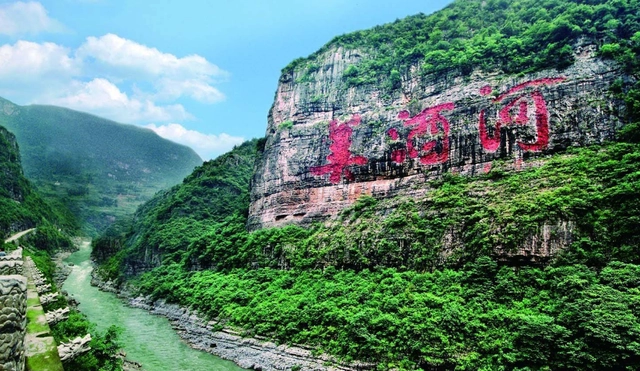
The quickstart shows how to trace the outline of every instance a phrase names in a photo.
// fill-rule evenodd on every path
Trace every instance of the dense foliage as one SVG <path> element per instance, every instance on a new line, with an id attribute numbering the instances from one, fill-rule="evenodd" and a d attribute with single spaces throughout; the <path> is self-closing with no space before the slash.
<path id="1" fill-rule="evenodd" d="M 513 369 L 620 370 L 627 366 L 634 370 L 640 363 L 640 270 L 638 265 L 613 262 L 598 271 L 583 265 L 566 265 L 545 269 L 500 267 L 491 259 L 482 257 L 461 270 L 437 270 L 432 273 L 402 272 L 392 269 L 355 271 L 328 269 L 324 271 L 240 270 L 224 273 L 208 271 L 187 272 L 177 265 L 165 266 L 141 278 L 143 292 L 191 306 L 220 321 L 219 326 L 238 326 L 246 330 L 245 335 L 263 335 L 285 342 L 309 344 L 347 360 L 371 361 L 383 368 L 413 369 L 417 367 L 445 369 L 476 370 Z"/>
<path id="2" fill-rule="evenodd" d="M 10 234 L 31 228 L 38 227 L 37 232 L 29 238 L 42 248 L 52 249 L 61 248 L 67 248 L 71 246 L 70 240 L 60 231 L 72 232 L 77 229 L 74 217 L 63 207 L 52 207 L 49 203 L 44 201 L 34 189 L 29 181 L 23 176 L 20 159 L 20 153 L 14 136 L 0 125 L 0 236 L 2 240 Z"/>
<path id="3" fill-rule="evenodd" d="M 216 230 L 214 226 L 228 218 L 246 218 L 249 200 L 249 182 L 257 150 L 258 140 L 251 140 L 235 148 L 230 152 L 200 166 L 180 184 L 167 191 L 161 192 L 139 209 L 131 220 L 124 219 L 116 223 L 99 238 L 94 239 L 92 257 L 101 263 L 113 256 L 103 267 L 113 277 L 121 274 L 124 255 L 130 260 L 141 260 L 144 256 L 153 255 L 161 256 L 165 259 L 181 258 L 183 248 L 209 231 Z M 127 248 L 126 254 L 122 249 L 126 244 Z M 157 265 L 160 261 L 148 263 Z"/>
<path id="4" fill-rule="evenodd" d="M 83 337 L 90 332 L 92 339 L 89 344 L 91 350 L 73 359 L 64 362 L 64 368 L 71 370 L 94 371 L 118 371 L 122 370 L 123 361 L 116 356 L 121 348 L 118 339 L 121 330 L 115 326 L 111 326 L 103 333 L 97 330 L 95 324 L 89 321 L 86 316 L 77 310 L 73 309 L 70 313 L 69 318 L 56 324 L 51 327 L 52 334 L 58 343 L 63 342 L 68 342 L 78 337 Z"/>
<path id="5" fill-rule="evenodd" d="M 381 84 L 391 89 L 399 88 L 402 79 L 412 66 L 416 66 L 425 74 L 457 69 L 465 76 L 475 69 L 508 73 L 526 73 L 548 68 L 565 68 L 572 64 L 574 59 L 574 46 L 581 40 L 598 43 L 603 56 L 615 55 L 632 63 L 639 63 L 632 49 L 640 47 L 640 3 L 636 0 L 466 0 L 454 2 L 442 10 L 430 15 L 419 14 L 366 30 L 338 36 L 309 57 L 297 59 L 284 69 L 283 74 L 297 71 L 302 75 L 314 72 L 318 69 L 318 58 L 326 51 L 336 47 L 341 47 L 362 52 L 364 56 L 358 63 L 347 68 L 344 74 L 345 83 L 349 86 L 365 84 Z"/>
<path id="6" fill-rule="evenodd" d="M 227 198 L 239 212 L 230 209 L 200 222 L 186 220 L 174 196 L 181 187 L 190 187 L 188 194 L 202 192 L 203 185 L 188 180 L 138 213 L 133 222 L 123 222 L 105 246 L 118 246 L 103 255 L 105 276 L 122 279 L 145 256 L 157 259 L 143 269 L 155 268 L 133 279 L 140 292 L 197 309 L 223 327 L 232 326 L 249 335 L 260 335 L 285 343 L 305 343 L 345 360 L 372 362 L 382 369 L 547 370 L 631 370 L 640 368 L 640 156 L 639 14 L 637 0 L 533 1 L 486 1 L 458 1 L 435 15 L 412 17 L 366 31 L 340 36 L 308 59 L 295 61 L 283 72 L 315 70 L 315 58 L 334 45 L 365 51 L 368 57 L 345 72 L 347 86 L 369 83 L 387 84 L 405 73 L 408 66 L 417 65 L 426 73 L 455 68 L 467 72 L 474 68 L 520 73 L 551 67 L 562 68 L 572 63 L 572 47 L 582 36 L 598 43 L 600 56 L 617 60 L 630 78 L 617 80 L 611 91 L 626 104 L 626 125 L 619 135 L 619 142 L 571 150 L 535 160 L 541 165 L 516 172 L 498 160 L 487 175 L 472 178 L 448 174 L 429 183 L 428 198 L 417 200 L 382 200 L 364 196 L 332 223 L 305 228 L 295 226 L 246 232 L 246 203 L 243 193 Z M 545 228 L 569 246 L 549 260 L 515 259 L 519 249 Z M 135 234 L 141 225 L 168 225 L 144 229 L 152 234 Z M 207 218 L 200 202 L 191 211 Z"/>
<path id="7" fill-rule="evenodd" d="M 120 124 L 91 115 L 54 106 L 18 106 L 0 98 L 0 106 L 10 107 L 5 111 L 0 110 L 0 123 L 14 133 L 20 146 L 25 174 L 37 187 L 39 191 L 47 201 L 62 204 L 69 208 L 80 222 L 85 233 L 92 235 L 104 230 L 115 218 L 131 214 L 143 201 L 147 200 L 160 190 L 176 184 L 203 161 L 189 148 L 161 138 L 150 130 L 130 125 Z"/>

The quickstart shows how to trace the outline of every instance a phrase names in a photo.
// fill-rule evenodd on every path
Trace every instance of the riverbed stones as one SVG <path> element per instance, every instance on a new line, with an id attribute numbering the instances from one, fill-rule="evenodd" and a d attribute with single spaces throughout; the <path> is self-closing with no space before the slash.
<path id="1" fill-rule="evenodd" d="M 266 339 L 245 337 L 228 329 L 216 332 L 214 323 L 205 320 L 197 314 L 186 308 L 160 300 L 155 302 L 143 297 L 129 299 L 130 306 L 141 308 L 149 311 L 153 314 L 162 315 L 168 318 L 178 334 L 194 348 L 216 355 L 224 359 L 230 360 L 244 368 L 266 371 L 287 370 L 297 369 L 301 371 L 318 371 L 322 370 L 331 371 L 351 371 L 372 369 L 376 365 L 361 363 L 343 364 L 326 354 L 314 355 L 312 348 L 301 346 L 279 345 Z"/>

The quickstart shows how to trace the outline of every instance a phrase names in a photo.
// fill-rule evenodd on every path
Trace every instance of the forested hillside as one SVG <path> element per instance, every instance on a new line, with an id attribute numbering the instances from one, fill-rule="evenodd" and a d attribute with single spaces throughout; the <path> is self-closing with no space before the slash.
<path id="1" fill-rule="evenodd" d="M 338 36 L 308 57 L 296 59 L 283 69 L 283 76 L 295 70 L 308 74 L 319 68 L 317 63 L 318 57 L 331 48 L 340 47 L 362 53 L 361 61 L 348 69 L 344 76 L 346 86 L 356 86 L 364 84 L 382 84 L 386 88 L 396 89 L 400 87 L 401 77 L 407 74 L 412 67 L 417 67 L 423 75 L 459 69 L 464 76 L 478 69 L 489 72 L 501 72 L 505 74 L 520 74 L 533 72 L 552 67 L 566 68 L 575 61 L 574 46 L 580 40 L 598 42 L 601 54 L 621 60 L 628 70 L 637 69 L 640 63 L 636 57 L 640 41 L 637 11 L 639 4 L 636 0 L 607 1 L 603 0 L 492 0 L 484 1 L 468 0 L 454 2 L 442 10 L 430 15 L 419 14 L 366 30 Z"/>
<path id="2" fill-rule="evenodd" d="M 118 217 L 133 213 L 138 205 L 160 190 L 176 184 L 201 163 L 201 159 L 189 148 L 161 138 L 150 130 L 117 123 L 88 114 L 53 106 L 19 106 L 0 98 L 0 124 L 5 126 L 15 134 L 21 148 L 25 173 L 47 200 L 62 203 L 77 217 L 86 233 L 93 234 L 104 229 Z"/>
<path id="3" fill-rule="evenodd" d="M 118 221 L 101 236 L 94 241 L 93 257 L 100 263 L 109 261 L 106 269 L 111 277 L 119 277 L 127 270 L 135 273 L 156 267 L 168 261 L 185 261 L 189 259 L 186 264 L 200 264 L 201 260 L 194 257 L 188 258 L 183 251 L 193 242 L 201 240 L 205 236 L 221 234 L 228 223 L 242 226 L 247 214 L 249 181 L 257 151 L 258 140 L 251 140 L 237 147 L 230 152 L 205 163 L 199 167 L 180 184 L 157 194 L 149 201 L 140 207 L 131 219 L 123 219 Z M 205 267 L 211 266 L 205 262 Z"/>
<path id="4" fill-rule="evenodd" d="M 53 207 L 42 199 L 34 189 L 29 181 L 24 177 L 21 165 L 20 151 L 14 135 L 0 125 L 0 241 L 0 245 L 4 244 L 4 239 L 11 234 L 32 228 L 37 228 L 37 232 L 31 238 L 34 244 L 40 248 L 52 251 L 58 248 L 71 248 L 71 243 L 66 234 L 76 231 L 78 227 L 73 216 L 63 206 Z"/>
<path id="5" fill-rule="evenodd" d="M 593 48 L 593 63 L 615 63 L 618 78 L 600 95 L 617 102 L 618 110 L 591 103 L 624 125 L 610 129 L 611 137 L 594 144 L 582 143 L 522 157 L 515 165 L 505 152 L 497 152 L 484 173 L 457 174 L 448 167 L 424 167 L 424 197 L 355 195 L 356 202 L 321 223 L 295 225 L 295 214 L 274 217 L 287 225 L 247 232 L 249 193 L 257 199 L 265 196 L 265 187 L 255 185 L 268 177 L 275 186 L 297 177 L 303 180 L 287 191 L 297 207 L 311 201 L 303 186 L 308 183 L 326 193 L 329 186 L 346 189 L 359 176 L 344 168 L 362 161 L 348 151 L 358 120 L 307 125 L 305 118 L 325 109 L 340 110 L 322 98 L 296 105 L 304 129 L 294 130 L 300 122 L 271 120 L 266 139 L 248 143 L 196 170 L 183 183 L 141 207 L 131 221 L 124 221 L 96 240 L 94 250 L 103 277 L 127 283 L 142 294 L 196 309 L 218 324 L 217 328 L 231 327 L 247 336 L 263 336 L 281 343 L 305 344 L 344 360 L 371 362 L 379 369 L 482 370 L 631 370 L 640 368 L 640 213 L 640 64 L 640 4 L 634 0 L 558 1 L 486 1 L 457 1 L 434 15 L 419 15 L 367 30 L 337 37 L 313 56 L 295 61 L 283 70 L 282 83 L 308 94 L 313 73 L 332 70 L 316 63 L 324 51 L 339 47 L 341 55 L 357 55 L 326 93 L 335 97 L 338 90 L 350 97 L 360 93 L 383 97 L 404 94 L 404 87 L 417 85 L 406 77 L 419 71 L 426 87 L 431 81 L 459 78 L 480 71 L 504 80 L 532 79 L 540 71 L 559 73 L 575 63 L 584 44 Z M 282 170 L 284 161 L 272 161 L 266 154 L 269 148 L 287 160 L 301 155 L 306 148 L 283 147 L 302 137 L 327 145 L 329 165 L 315 168 L 330 180 L 333 162 L 343 161 L 333 186 L 316 181 L 312 170 L 279 177 L 268 169 Z M 329 138 L 304 136 L 334 126 Z M 276 98 L 272 112 L 290 103 Z M 253 157 L 261 174 L 251 174 Z M 337 192 L 331 202 L 340 202 L 343 195 Z M 423 108 L 408 107 L 409 115 Z M 275 193 L 273 205 L 283 201 Z M 396 140 L 390 134 L 381 142 Z"/>

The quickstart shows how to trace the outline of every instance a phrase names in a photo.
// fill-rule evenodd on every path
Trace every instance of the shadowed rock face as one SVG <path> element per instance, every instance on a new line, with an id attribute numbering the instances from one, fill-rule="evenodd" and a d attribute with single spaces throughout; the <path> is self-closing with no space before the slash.
<path id="1" fill-rule="evenodd" d="M 600 60 L 594 56 L 594 45 L 576 46 L 576 63 L 563 71 L 547 70 L 522 76 L 474 73 L 470 77 L 455 73 L 422 76 L 414 69 L 402 78 L 402 89 L 389 92 L 371 85 L 346 88 L 343 82 L 343 71 L 363 57 L 357 52 L 338 48 L 331 49 L 321 56 L 322 65 L 302 82 L 298 72 L 286 73 L 281 76 L 274 103 L 269 114 L 264 152 L 258 161 L 252 183 L 248 227 L 252 230 L 294 223 L 304 225 L 333 218 L 362 195 L 371 195 L 377 198 L 419 198 L 429 193 L 426 181 L 448 172 L 472 176 L 490 171 L 492 160 L 504 159 L 515 169 L 536 164 L 532 159 L 576 146 L 595 144 L 612 138 L 622 125 L 624 105 L 609 96 L 609 86 L 618 78 L 627 79 L 613 62 Z"/>

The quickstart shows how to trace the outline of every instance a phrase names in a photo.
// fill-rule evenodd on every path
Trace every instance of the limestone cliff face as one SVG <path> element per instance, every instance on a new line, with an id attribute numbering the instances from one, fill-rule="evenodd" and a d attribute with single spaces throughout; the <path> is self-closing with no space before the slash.
<path id="1" fill-rule="evenodd" d="M 363 57 L 363 53 L 338 47 L 330 48 L 316 57 L 316 66 L 284 71 L 280 79 L 274 102 L 268 117 L 267 140 L 252 181 L 248 228 L 256 229 L 294 223 L 303 225 L 332 218 L 362 195 L 371 195 L 377 198 L 408 197 L 419 199 L 429 192 L 425 182 L 446 172 L 473 175 L 490 171 L 493 160 L 503 159 L 516 168 L 535 165 L 535 159 L 570 147 L 599 143 L 612 138 L 623 124 L 624 105 L 610 97 L 609 87 L 617 79 L 628 79 L 612 61 L 599 59 L 595 54 L 596 46 L 585 43 L 574 47 L 576 62 L 565 70 L 544 70 L 532 74 L 506 75 L 476 72 L 464 76 L 456 71 L 422 76 L 415 67 L 401 77 L 401 87 L 393 90 L 371 85 L 347 87 L 344 74 Z"/>

